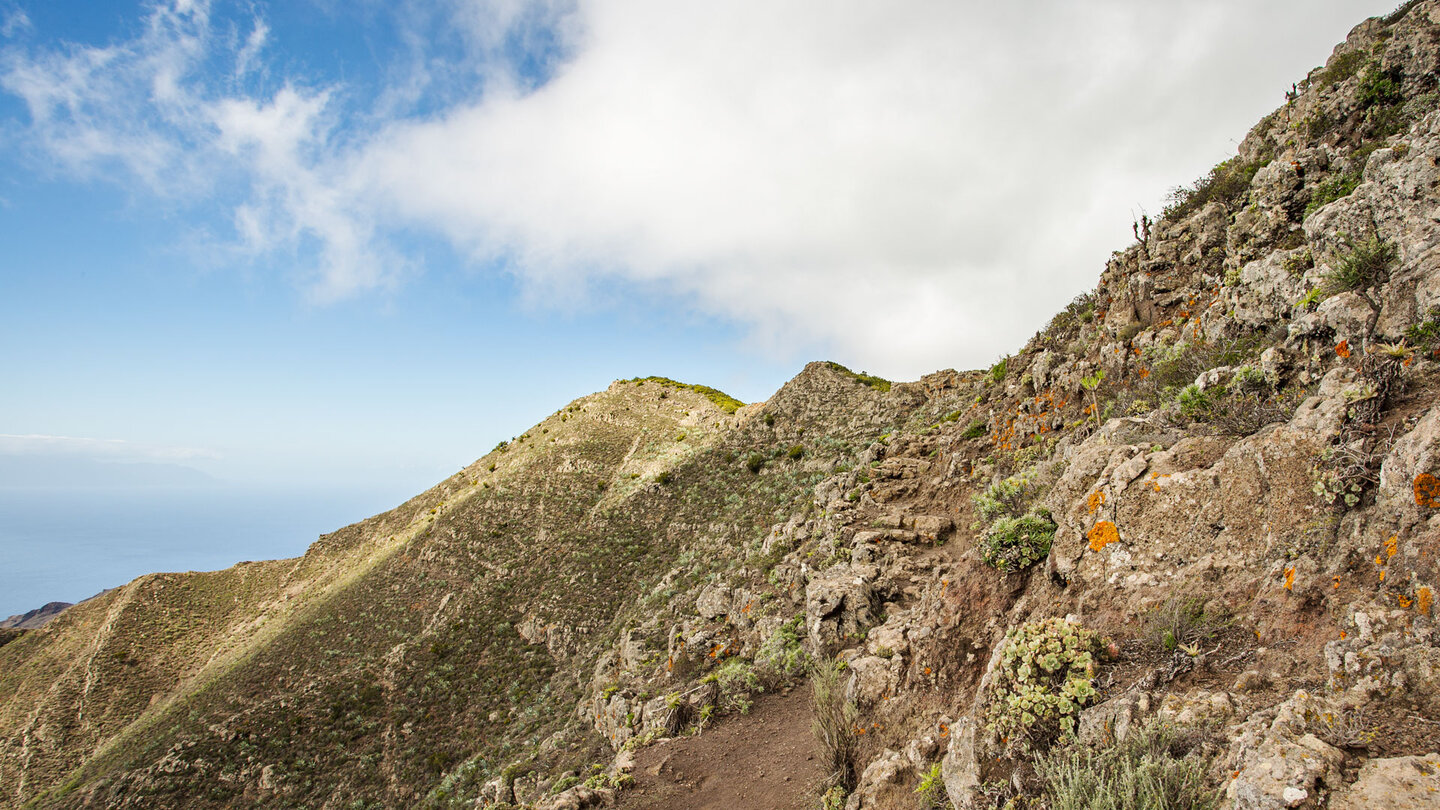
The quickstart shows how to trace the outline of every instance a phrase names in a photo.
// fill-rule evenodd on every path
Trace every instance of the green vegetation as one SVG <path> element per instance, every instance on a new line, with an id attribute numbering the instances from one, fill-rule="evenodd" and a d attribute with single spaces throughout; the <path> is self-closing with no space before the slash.
<path id="1" fill-rule="evenodd" d="M 1303 218 L 1307 218 L 1326 205 L 1351 194 L 1358 186 L 1362 179 L 1360 171 L 1346 173 L 1336 174 L 1319 183 L 1314 189 L 1304 211 Z"/>
<path id="2" fill-rule="evenodd" d="M 1006 742 L 1007 749 L 1014 752 L 1043 750 L 1061 736 L 1074 736 L 1080 710 L 1093 701 L 1097 693 L 1093 685 L 1101 643 L 1099 634 L 1057 617 L 1027 623 L 1007 632 L 998 672 L 994 681 L 987 711 L 987 728 Z"/>
<path id="3" fill-rule="evenodd" d="M 630 382 L 639 383 L 650 382 L 677 389 L 689 390 L 704 396 L 726 413 L 735 413 L 744 403 L 717 389 L 711 387 L 695 384 L 687 384 L 668 378 L 656 376 L 650 376 L 643 378 L 633 378 Z"/>
<path id="4" fill-rule="evenodd" d="M 1031 501 L 1035 494 L 1029 475 L 1022 474 L 1001 480 L 973 497 L 979 518 L 976 528 L 984 528 L 976 543 L 983 560 L 990 566 L 1007 573 L 1022 571 L 1044 558 L 1049 553 L 1057 526 L 1043 507 L 1031 507 Z"/>
<path id="5" fill-rule="evenodd" d="M 1341 83 L 1354 76 L 1368 62 L 1368 56 L 1364 50 L 1354 49 L 1336 56 L 1325 69 L 1316 74 L 1311 82 L 1312 85 L 1325 85 Z"/>
<path id="6" fill-rule="evenodd" d="M 834 370 L 847 375 L 867 386 L 881 392 L 888 392 L 892 386 L 891 381 L 863 372 L 857 373 L 838 363 L 831 361 L 827 361 L 827 366 Z"/>
<path id="7" fill-rule="evenodd" d="M 997 384 L 1003 381 L 1007 375 L 1008 371 L 1008 357 L 1000 360 L 991 367 L 987 373 L 987 381 L 992 384 Z"/>
<path id="8" fill-rule="evenodd" d="M 1213 386 L 1202 391 L 1197 385 L 1192 384 L 1181 389 L 1176 401 L 1177 414 L 1192 423 L 1209 425 L 1224 434 L 1240 436 L 1249 435 L 1271 423 L 1288 419 L 1307 392 L 1302 388 L 1289 388 L 1277 391 L 1257 368 L 1246 365 L 1235 369 L 1229 382 L 1223 386 Z"/>
<path id="9" fill-rule="evenodd" d="M 922 776 L 914 792 L 918 795 L 919 810 L 943 810 L 950 805 L 943 778 L 941 764 L 937 762 Z"/>
<path id="10" fill-rule="evenodd" d="M 1123 740 L 1096 747 L 1074 744 L 1054 749 L 1036 762 L 1036 770 L 1043 784 L 1043 793 L 1049 810 L 1213 810 L 1221 805 L 1219 792 L 1210 786 L 1207 774 L 1209 764 L 1193 735 L 1182 735 L 1157 722 L 1135 730 Z"/>
<path id="11" fill-rule="evenodd" d="M 1232 209 L 1238 206 L 1247 195 L 1250 184 L 1258 170 L 1268 164 L 1273 156 L 1265 155 L 1254 161 L 1245 161 L 1237 156 L 1224 161 L 1212 168 L 1208 174 L 1187 187 L 1177 187 L 1171 191 L 1168 205 L 1163 212 L 1163 218 L 1173 221 L 1188 217 L 1211 202 L 1219 202 Z"/>
<path id="12" fill-rule="evenodd" d="M 1426 314 L 1426 320 L 1409 328 L 1405 335 L 1405 339 L 1415 348 L 1425 352 L 1432 352 L 1440 347 L 1440 307 L 1432 307 Z"/>
<path id="13" fill-rule="evenodd" d="M 986 419 L 977 419 L 971 422 L 961 434 L 961 439 L 975 439 L 985 436 L 988 432 Z"/>
<path id="14" fill-rule="evenodd" d="M 767 461 L 765 455 L 759 452 L 753 452 L 747 456 L 745 463 L 745 467 L 752 473 L 758 474 Z"/>
<path id="15" fill-rule="evenodd" d="M 1170 598 L 1145 616 L 1146 635 L 1158 646 L 1169 653 L 1183 648 L 1198 652 L 1199 646 L 1214 639 L 1230 622 L 1229 614 L 1209 608 L 1204 598 L 1175 596 Z"/>
<path id="16" fill-rule="evenodd" d="M 792 445 L 786 452 L 786 457 L 792 460 L 797 460 L 803 457 L 805 453 L 805 449 L 803 445 Z"/>
<path id="17" fill-rule="evenodd" d="M 1336 257 L 1333 269 L 1325 277 L 1325 292 L 1326 296 L 1354 290 L 1365 290 L 1387 280 L 1390 267 L 1398 257 L 1398 250 L 1393 244 L 1383 240 L 1377 235 L 1359 243 L 1347 237 L 1345 241 L 1346 250 Z"/>
<path id="18" fill-rule="evenodd" d="M 827 797 L 832 790 L 838 789 L 842 798 L 854 789 L 858 775 L 856 769 L 859 750 L 859 741 L 854 731 L 860 715 L 855 704 L 845 699 L 845 663 L 828 660 L 816 662 L 811 673 L 812 732 L 816 740 L 821 764 L 826 772 Z"/>

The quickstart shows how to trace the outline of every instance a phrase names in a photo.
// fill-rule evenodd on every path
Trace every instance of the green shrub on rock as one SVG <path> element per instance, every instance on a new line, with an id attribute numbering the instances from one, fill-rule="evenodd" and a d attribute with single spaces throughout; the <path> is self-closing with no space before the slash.
<path id="1" fill-rule="evenodd" d="M 990 566 L 1008 573 L 1019 572 L 1044 559 L 1050 550 L 1057 527 L 1044 507 L 1033 507 L 1029 504 L 1035 493 L 1029 475 L 1022 474 L 998 481 L 973 498 L 980 519 L 974 528 L 983 530 L 976 543 L 983 560 Z"/>
<path id="2" fill-rule="evenodd" d="M 1045 558 L 1049 553 L 1057 526 L 1043 507 L 1019 517 L 1008 516 L 999 518 L 990 525 L 980 539 L 979 546 L 983 560 L 992 567 L 1005 572 L 1019 572 Z"/>
<path id="3" fill-rule="evenodd" d="M 1080 710 L 1094 700 L 1097 693 L 1093 683 L 1102 646 L 1099 634 L 1060 617 L 1023 624 L 1007 633 L 998 671 L 994 680 L 987 713 L 987 728 L 1003 740 L 1006 747 L 1012 751 L 1044 749 L 1059 736 L 1074 735 Z"/>

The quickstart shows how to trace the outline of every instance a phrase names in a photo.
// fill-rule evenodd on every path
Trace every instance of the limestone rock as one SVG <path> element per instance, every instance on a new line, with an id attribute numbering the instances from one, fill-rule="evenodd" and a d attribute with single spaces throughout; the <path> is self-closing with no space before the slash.
<path id="1" fill-rule="evenodd" d="M 1329 803 L 1330 810 L 1371 810 L 1376 807 L 1391 810 L 1430 810 L 1440 806 L 1440 754 L 1431 753 L 1424 756 L 1412 756 L 1369 760 L 1361 767 L 1356 781 L 1334 794 Z"/>

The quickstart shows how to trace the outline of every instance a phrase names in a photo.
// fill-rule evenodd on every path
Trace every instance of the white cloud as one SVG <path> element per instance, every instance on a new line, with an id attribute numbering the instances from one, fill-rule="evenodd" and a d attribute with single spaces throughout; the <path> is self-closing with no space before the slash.
<path id="1" fill-rule="evenodd" d="M 55 456 L 82 457 L 96 460 L 134 462 L 167 462 L 218 458 L 215 452 L 202 448 L 148 445 L 117 439 L 106 439 L 36 434 L 0 434 L 0 456 Z"/>
<path id="2" fill-rule="evenodd" d="M 28 32 L 33 30 L 33 24 L 23 9 L 16 8 L 4 11 L 3 22 L 0 22 L 0 36 L 13 37 L 22 32 Z"/>
<path id="3" fill-rule="evenodd" d="M 425 117 L 403 117 L 438 80 L 427 62 L 408 65 L 369 111 L 353 109 L 335 87 L 311 88 L 299 76 L 267 96 L 247 95 L 200 75 L 199 65 L 218 48 L 205 2 L 157 5 L 143 36 L 131 43 L 7 58 L 0 83 L 28 103 L 46 153 L 79 170 L 114 160 L 158 189 L 195 188 L 220 165 L 242 174 L 248 187 L 233 216 L 242 245 L 254 255 L 319 244 L 306 275 L 312 295 L 326 300 L 396 283 L 413 270 L 390 244 L 390 228 L 431 229 L 479 260 L 502 258 L 534 289 L 573 294 L 598 278 L 653 286 L 753 326 L 754 341 L 783 351 L 822 352 L 891 376 L 914 376 L 937 367 L 982 365 L 1014 347 L 1070 296 L 1093 285 L 1109 252 L 1127 242 L 1130 212 L 1226 156 L 1250 125 L 1363 14 L 1388 11 L 1392 1 L 1296 0 L 1263 4 L 1235 0 L 1173 5 L 1135 0 L 1011 3 L 687 3 L 602 0 L 581 3 L 455 2 L 446 9 L 469 43 L 482 90 Z M 518 42 L 566 56 L 538 89 L 494 66 Z M 236 74 L 249 73 L 270 50 L 268 26 L 257 20 L 244 46 L 232 47 Z"/>

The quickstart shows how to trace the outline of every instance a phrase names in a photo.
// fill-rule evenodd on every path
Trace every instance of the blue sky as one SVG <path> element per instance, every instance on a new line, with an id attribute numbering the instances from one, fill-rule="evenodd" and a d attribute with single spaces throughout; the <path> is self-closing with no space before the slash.
<path id="1" fill-rule="evenodd" d="M 828 358 L 894 378 L 987 364 L 1017 346 L 1069 298 L 1093 285 L 1109 252 L 1128 242 L 1131 218 L 1232 152 L 1239 137 L 1366 15 L 1390 11 L 1394 0 L 1036 3 L 899 4 L 298 0 L 290 2 L 0 0 L 0 435 L 0 453 L 182 463 L 229 482 L 418 491 L 573 399 L 623 377 L 657 374 L 718 386 L 747 401 L 765 398 L 810 359 Z"/>

